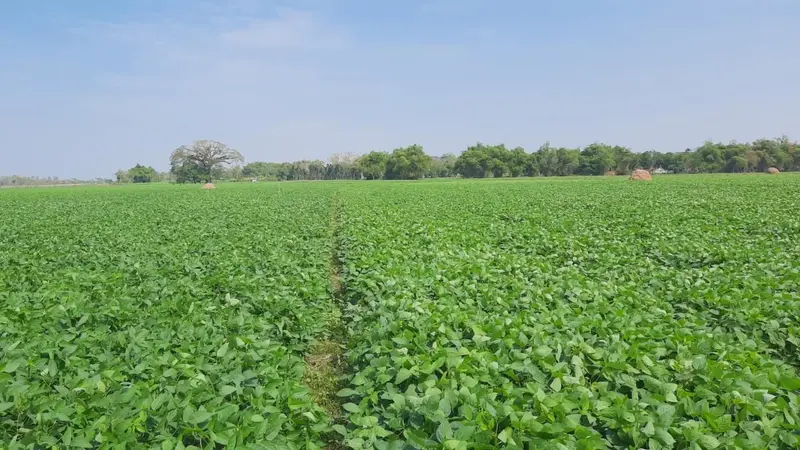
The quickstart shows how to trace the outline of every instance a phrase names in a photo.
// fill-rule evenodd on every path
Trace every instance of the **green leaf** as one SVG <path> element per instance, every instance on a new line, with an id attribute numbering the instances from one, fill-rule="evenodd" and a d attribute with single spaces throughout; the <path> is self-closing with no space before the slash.
<path id="1" fill-rule="evenodd" d="M 227 431 L 222 431 L 218 432 L 212 432 L 212 435 L 214 442 L 224 445 L 228 445 L 232 435 L 233 435 L 233 432 Z"/>
<path id="2" fill-rule="evenodd" d="M 672 436 L 667 430 L 660 428 L 656 428 L 655 433 L 655 437 L 657 441 L 666 446 L 671 448 L 675 444 L 675 440 Z"/>
<path id="3" fill-rule="evenodd" d="M 359 395 L 359 394 L 356 390 L 346 388 L 339 391 L 335 394 L 339 397 L 349 397 Z"/>
<path id="4" fill-rule="evenodd" d="M 720 443 L 714 436 L 708 435 L 703 435 L 698 438 L 698 442 L 703 448 L 708 450 L 715 449 L 719 447 Z"/>
<path id="5" fill-rule="evenodd" d="M 513 432 L 511 428 L 505 428 L 502 432 L 498 434 L 498 438 L 501 442 L 506 443 L 510 443 L 508 444 L 514 445 L 513 436 Z"/>
<path id="6" fill-rule="evenodd" d="M 285 419 L 281 416 L 277 414 L 272 414 L 268 419 L 264 427 L 264 433 L 265 431 L 264 440 L 273 440 L 281 433 Z"/>
<path id="7" fill-rule="evenodd" d="M 444 447 L 445 449 L 454 450 L 467 450 L 468 448 L 468 443 L 464 441 L 456 440 L 448 440 L 444 442 Z"/>
<path id="8" fill-rule="evenodd" d="M 409 370 L 404 368 L 399 370 L 396 376 L 395 383 L 395 384 L 399 384 L 406 380 L 414 374 Z"/>
<path id="9" fill-rule="evenodd" d="M 197 424 L 207 421 L 214 415 L 212 412 L 204 411 L 196 411 L 192 416 L 190 423 Z"/>
<path id="10" fill-rule="evenodd" d="M 234 393 L 236 392 L 236 387 L 229 385 L 225 385 L 227 386 L 224 386 L 220 389 L 219 394 L 224 397 Z"/>
<path id="11" fill-rule="evenodd" d="M 692 361 L 692 365 L 695 370 L 703 370 L 705 369 L 707 364 L 705 356 L 701 355 L 698 355 L 694 357 Z"/>
<path id="12" fill-rule="evenodd" d="M 18 358 L 11 361 L 6 364 L 3 370 L 3 372 L 8 373 L 13 373 L 21 366 L 25 364 L 26 364 L 27 360 L 24 358 Z"/>
<path id="13" fill-rule="evenodd" d="M 190 423 L 191 423 L 194 414 L 194 410 L 191 406 L 187 405 L 183 410 L 182 417 L 183 422 Z"/>
<path id="14" fill-rule="evenodd" d="M 354 413 L 362 413 L 361 408 L 357 405 L 353 403 L 344 403 L 342 407 L 349 412 Z"/>
<path id="15" fill-rule="evenodd" d="M 794 377 L 785 375 L 780 378 L 780 384 L 782 388 L 790 390 L 800 390 L 800 377 Z"/>
<path id="16" fill-rule="evenodd" d="M 218 358 L 220 358 L 224 357 L 227 353 L 229 347 L 229 343 L 225 342 L 218 350 L 216 354 Z"/>
<path id="17" fill-rule="evenodd" d="M 446 417 L 450 416 L 452 410 L 450 402 L 447 398 L 442 398 L 439 403 L 439 409 L 444 415 Z"/>
<path id="18" fill-rule="evenodd" d="M 452 428 L 449 422 L 445 420 L 440 423 L 436 430 L 435 435 L 437 440 L 442 443 L 452 438 L 453 434 Z"/>
<path id="19" fill-rule="evenodd" d="M 405 396 L 402 394 L 397 393 L 399 394 L 394 394 L 392 397 L 393 402 L 396 408 L 400 409 L 404 407 L 406 403 Z"/>
<path id="20" fill-rule="evenodd" d="M 0 413 L 1 413 L 13 407 L 14 405 L 14 403 L 10 402 L 3 402 L 5 403 L 0 403 Z"/>

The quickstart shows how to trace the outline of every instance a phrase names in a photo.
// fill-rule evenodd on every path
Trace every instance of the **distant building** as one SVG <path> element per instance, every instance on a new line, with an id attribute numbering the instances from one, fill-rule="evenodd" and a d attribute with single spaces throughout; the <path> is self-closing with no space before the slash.
<path id="1" fill-rule="evenodd" d="M 666 170 L 661 167 L 658 167 L 651 172 L 654 174 L 670 174 L 674 173 L 674 172 L 670 170 Z"/>

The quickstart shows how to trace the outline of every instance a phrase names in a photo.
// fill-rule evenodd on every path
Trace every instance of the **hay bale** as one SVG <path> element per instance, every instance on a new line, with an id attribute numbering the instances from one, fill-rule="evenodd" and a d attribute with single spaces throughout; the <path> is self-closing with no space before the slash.
<path id="1" fill-rule="evenodd" d="M 609 170 L 604 173 L 605 176 L 615 176 L 617 175 L 616 171 L 612 170 Z"/>
<path id="2" fill-rule="evenodd" d="M 638 169 L 634 170 L 629 179 L 631 180 L 646 181 L 651 181 L 652 177 L 650 173 L 646 170 L 642 169 Z"/>
<path id="3" fill-rule="evenodd" d="M 212 183 L 207 183 L 202 186 L 202 189 L 209 190 L 216 189 L 216 186 Z"/>
<path id="4" fill-rule="evenodd" d="M 769 174 L 771 174 L 776 175 L 780 173 L 779 169 L 778 169 L 774 167 L 771 167 L 767 170 Z"/>

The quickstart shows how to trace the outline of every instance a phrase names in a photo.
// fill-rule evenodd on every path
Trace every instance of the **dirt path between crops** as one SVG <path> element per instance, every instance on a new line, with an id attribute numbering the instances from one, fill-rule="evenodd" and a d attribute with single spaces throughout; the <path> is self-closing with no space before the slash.
<path id="1" fill-rule="evenodd" d="M 342 377 L 346 372 L 346 359 L 345 354 L 346 330 L 342 318 L 341 306 L 343 301 L 344 289 L 341 279 L 341 229 L 340 202 L 337 194 L 332 195 L 329 229 L 330 235 L 329 285 L 332 307 L 327 320 L 326 333 L 313 346 L 305 358 L 307 367 L 303 382 L 310 388 L 315 402 L 325 410 L 333 424 L 345 424 L 345 419 L 342 410 L 342 401 L 336 394 L 343 387 Z M 329 437 L 326 449 L 336 449 L 345 448 L 341 442 L 342 436 L 334 432 Z"/>

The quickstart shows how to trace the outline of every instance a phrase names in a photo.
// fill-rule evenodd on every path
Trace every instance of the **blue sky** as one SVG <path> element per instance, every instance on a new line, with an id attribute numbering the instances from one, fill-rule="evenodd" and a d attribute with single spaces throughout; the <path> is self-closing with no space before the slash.
<path id="1" fill-rule="evenodd" d="M 171 150 L 196 139 L 216 139 L 241 151 L 247 160 L 287 161 L 308 158 L 326 159 L 331 153 L 386 150 L 419 142 L 431 154 L 460 151 L 477 141 L 526 147 L 531 152 L 547 141 L 558 146 L 583 146 L 598 141 L 644 150 L 676 151 L 700 145 L 705 139 L 746 141 L 785 134 L 800 138 L 800 2 L 793 0 L 563 0 L 407 0 L 402 2 L 355 0 L 114 0 L 30 0 L 1 2 L 0 11 L 0 174 L 76 177 L 111 177 L 116 170 L 140 163 L 166 170 Z"/>

